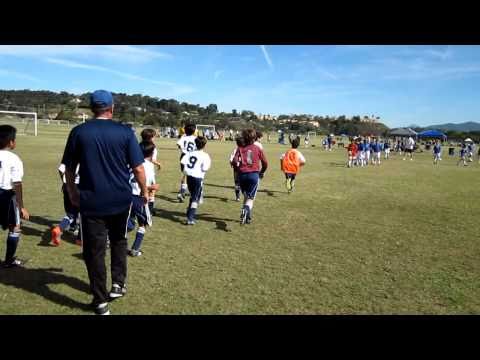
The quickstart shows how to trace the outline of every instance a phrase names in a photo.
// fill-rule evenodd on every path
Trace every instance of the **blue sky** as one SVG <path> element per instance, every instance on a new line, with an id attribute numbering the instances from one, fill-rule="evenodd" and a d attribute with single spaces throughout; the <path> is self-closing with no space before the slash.
<path id="1" fill-rule="evenodd" d="M 220 111 L 251 110 L 256 113 L 271 114 L 307 113 L 317 115 L 376 115 L 390 127 L 414 124 L 423 125 L 448 122 L 480 121 L 480 46 L 298 46 L 260 45 L 238 46 L 32 46 L 1 45 L 0 50 L 0 88 L 65 91 L 77 94 L 101 88 L 129 94 L 137 93 L 162 98 L 171 98 L 204 106 L 216 102 Z"/>

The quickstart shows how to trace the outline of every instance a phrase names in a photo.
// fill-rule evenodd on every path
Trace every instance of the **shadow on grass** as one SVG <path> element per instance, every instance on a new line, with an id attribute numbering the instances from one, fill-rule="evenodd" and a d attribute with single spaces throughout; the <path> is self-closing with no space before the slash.
<path id="1" fill-rule="evenodd" d="M 215 187 L 224 188 L 233 189 L 234 191 L 234 186 L 221 185 L 215 184 L 204 183 L 204 186 L 208 186 Z"/>
<path id="2" fill-rule="evenodd" d="M 221 197 L 209 195 L 205 195 L 204 198 L 207 199 L 217 199 L 221 201 L 226 203 L 230 201 L 235 201 L 224 197 Z"/>
<path id="3" fill-rule="evenodd" d="M 81 303 L 67 296 L 49 289 L 49 285 L 54 284 L 66 284 L 72 288 L 82 292 L 89 293 L 90 289 L 88 284 L 81 280 L 61 273 L 64 270 L 60 268 L 45 268 L 33 269 L 22 267 L 17 268 L 5 269 L 0 269 L 0 284 L 11 286 L 18 289 L 24 290 L 43 297 L 47 300 L 63 306 L 80 309 L 86 311 L 90 310 L 89 304 Z"/>
<path id="4" fill-rule="evenodd" d="M 257 191 L 261 193 L 265 193 L 269 196 L 275 196 L 275 193 L 282 193 L 286 194 L 287 192 L 278 191 L 274 191 L 266 189 L 262 189 Z M 205 183 L 204 185 L 207 186 L 223 188 L 230 189 L 234 190 L 234 186 L 222 185 Z"/>
<path id="5" fill-rule="evenodd" d="M 155 216 L 169 220 L 173 222 L 181 224 L 185 224 L 186 220 L 186 212 L 173 211 L 162 209 L 156 209 L 156 213 Z M 230 232 L 232 230 L 228 229 L 227 221 L 232 222 L 237 222 L 232 219 L 220 218 L 214 217 L 209 214 L 197 214 L 197 220 L 211 222 L 215 223 L 216 227 L 215 230 L 221 230 L 226 232 Z"/>
<path id="6" fill-rule="evenodd" d="M 346 166 L 345 162 L 331 162 L 330 161 L 329 166 L 334 167 L 346 167 Z"/>
<path id="7" fill-rule="evenodd" d="M 157 194 L 156 193 L 155 198 L 156 198 L 172 203 L 179 203 L 178 199 L 176 198 L 171 198 L 163 195 Z"/>
<path id="8" fill-rule="evenodd" d="M 22 233 L 26 235 L 37 236 L 41 238 L 41 241 L 36 245 L 46 247 L 54 247 L 50 245 L 51 237 L 51 230 L 52 226 L 57 225 L 59 221 L 54 221 L 44 217 L 38 216 L 30 216 L 29 222 L 39 225 L 48 227 L 44 231 L 40 230 L 27 226 L 28 222 L 26 223 L 22 223 Z M 72 244 L 75 244 L 75 239 L 72 233 L 66 230 L 62 235 L 61 240 L 65 241 Z"/>
<path id="9" fill-rule="evenodd" d="M 31 222 L 40 225 L 46 226 L 50 228 L 51 227 L 54 225 L 58 224 L 59 221 L 51 220 L 47 218 L 39 216 L 31 215 L 29 218 L 29 222 Z"/>

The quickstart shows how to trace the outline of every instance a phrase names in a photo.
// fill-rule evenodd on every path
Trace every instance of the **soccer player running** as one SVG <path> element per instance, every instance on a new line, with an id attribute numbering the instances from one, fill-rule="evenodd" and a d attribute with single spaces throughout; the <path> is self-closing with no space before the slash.
<path id="1" fill-rule="evenodd" d="M 161 163 L 157 159 L 158 152 L 154 143 L 154 139 L 157 133 L 154 129 L 149 128 L 142 130 L 141 134 L 142 142 L 147 143 L 153 144 L 153 153 L 150 159 L 151 163 L 157 166 L 157 170 L 161 170 Z M 157 185 L 157 189 L 149 191 L 149 200 L 148 204 L 149 208 L 151 214 L 154 214 L 155 210 L 154 208 L 155 198 L 155 194 L 158 189 Z M 154 175 L 155 178 L 155 172 Z"/>
<path id="2" fill-rule="evenodd" d="M 280 162 L 281 170 L 284 172 L 286 180 L 286 187 L 289 194 L 294 190 L 296 176 L 300 170 L 300 169 L 306 162 L 305 158 L 301 152 L 297 150 L 297 149 L 300 144 L 300 138 L 298 137 L 293 139 L 291 143 L 292 148 L 285 153 L 280 157 Z"/>
<path id="3" fill-rule="evenodd" d="M 382 144 L 378 141 L 377 137 L 371 146 L 371 148 L 373 153 L 372 158 L 373 165 L 379 165 L 381 164 L 381 160 Z"/>
<path id="4" fill-rule="evenodd" d="M 413 160 L 413 155 L 415 146 L 415 142 L 412 137 L 409 137 L 405 145 L 404 153 L 404 157 L 403 160 L 406 160 L 407 154 L 409 154 L 410 160 Z"/>
<path id="5" fill-rule="evenodd" d="M 58 169 L 60 177 L 63 183 L 62 188 L 64 207 L 65 215 L 59 224 L 53 227 L 51 231 L 51 245 L 55 246 L 59 246 L 61 242 L 61 237 L 64 231 L 68 230 L 72 230 L 74 234 L 75 238 L 75 242 L 77 245 L 81 245 L 81 237 L 77 228 L 78 227 L 77 220 L 79 216 L 79 208 L 71 204 L 70 198 L 67 191 L 66 185 L 65 168 L 65 164 L 61 163 Z M 78 185 L 80 180 L 79 177 L 79 168 L 78 165 L 75 174 L 75 184 Z"/>
<path id="6" fill-rule="evenodd" d="M 138 223 L 138 227 L 132 248 L 128 251 L 128 255 L 135 257 L 143 255 L 141 248 L 147 226 L 152 226 L 152 222 L 150 202 L 149 202 L 148 206 L 145 205 L 141 196 L 141 190 L 134 176 L 133 172 L 131 172 L 130 180 L 132 188 L 132 206 L 127 226 L 127 231 L 130 232 L 135 229 L 135 219 Z M 155 180 L 154 164 L 152 160 L 155 146 L 152 142 L 144 141 L 139 144 L 145 160 L 143 164 L 145 172 L 146 185 L 148 192 L 157 191 L 159 187 Z"/>
<path id="7" fill-rule="evenodd" d="M 383 147 L 384 151 L 384 159 L 388 159 L 390 154 L 390 143 L 388 139 L 385 139 Z"/>
<path id="8" fill-rule="evenodd" d="M 264 174 L 268 167 L 268 163 L 264 153 L 258 146 L 254 145 L 256 137 L 256 133 L 254 129 L 246 129 L 242 131 L 242 136 L 244 140 L 244 146 L 239 147 L 231 163 L 238 171 L 239 181 L 241 190 L 244 195 L 244 201 L 241 212 L 240 224 L 250 224 L 252 220 L 252 213 L 253 205 L 258 187 L 259 180 L 263 178 Z"/>
<path id="9" fill-rule="evenodd" d="M 229 162 L 233 170 L 234 185 L 235 191 L 235 195 L 236 201 L 240 201 L 240 195 L 241 191 L 240 186 L 238 173 L 238 169 L 234 166 L 233 167 L 232 162 L 239 147 L 241 147 L 245 146 L 244 143 L 243 137 L 239 136 L 235 139 L 236 141 L 236 145 L 238 146 L 234 149 L 229 158 Z"/>
<path id="10" fill-rule="evenodd" d="M 460 155 L 460 158 L 457 164 L 457 166 L 461 164 L 459 163 L 463 163 L 464 166 L 468 166 L 467 162 L 466 161 L 467 149 L 465 144 L 462 144 L 459 155 Z"/>
<path id="11" fill-rule="evenodd" d="M 211 161 L 210 157 L 203 149 L 205 148 L 207 141 L 206 137 L 200 136 L 195 139 L 196 150 L 188 153 L 182 158 L 181 162 L 184 167 L 188 189 L 191 195 L 186 215 L 187 215 L 187 220 L 186 225 L 195 225 L 195 220 L 196 212 L 202 196 L 203 188 L 203 181 L 207 171 L 211 168 Z"/>
<path id="12" fill-rule="evenodd" d="M 441 161 L 441 152 L 442 150 L 441 145 L 439 140 L 436 140 L 435 144 L 433 147 L 433 153 L 434 157 L 433 162 L 434 165 L 438 164 L 438 161 Z"/>
<path id="13" fill-rule="evenodd" d="M 10 268 L 22 266 L 24 261 L 16 258 L 15 255 L 20 238 L 21 228 L 21 223 L 20 219 L 29 220 L 29 213 L 24 207 L 23 203 L 22 180 L 24 174 L 22 161 L 18 156 L 10 151 L 15 149 L 16 145 L 16 128 L 9 125 L 0 125 L 0 220 L 3 231 L 8 229 L 6 252 L 5 260 L 1 267 L 6 268 Z"/>
<path id="14" fill-rule="evenodd" d="M 181 161 L 184 156 L 189 153 L 196 150 L 195 138 L 196 138 L 195 134 L 196 128 L 195 124 L 187 123 L 184 128 L 185 134 L 178 140 L 177 145 L 181 152 L 180 159 L 180 167 L 182 174 L 180 188 L 178 195 L 177 193 L 177 198 L 179 202 L 183 202 L 185 198 L 185 194 L 188 188 L 186 180 L 186 175 L 182 172 L 184 172 L 184 166 Z"/>

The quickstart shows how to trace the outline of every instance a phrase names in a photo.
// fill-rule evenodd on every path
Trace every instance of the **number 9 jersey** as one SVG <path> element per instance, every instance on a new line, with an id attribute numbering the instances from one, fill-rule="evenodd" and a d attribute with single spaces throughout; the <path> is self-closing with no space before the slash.
<path id="1" fill-rule="evenodd" d="M 181 164 L 184 165 L 184 173 L 188 176 L 199 178 L 203 179 L 206 173 L 209 169 L 211 165 L 211 160 L 209 155 L 202 150 L 198 151 L 194 151 L 186 153 L 181 160 Z"/>

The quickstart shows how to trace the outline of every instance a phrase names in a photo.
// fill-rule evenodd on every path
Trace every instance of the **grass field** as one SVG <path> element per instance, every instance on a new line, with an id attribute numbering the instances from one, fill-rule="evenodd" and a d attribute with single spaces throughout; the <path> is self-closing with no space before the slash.
<path id="1" fill-rule="evenodd" d="M 114 314 L 480 314 L 480 247 L 478 240 L 480 226 L 476 217 L 480 209 L 478 180 L 480 171 L 477 161 L 468 167 L 456 167 L 456 158 L 446 156 L 439 166 L 433 167 L 430 154 L 416 154 L 415 161 L 403 161 L 395 155 L 379 167 L 345 169 L 345 150 L 324 152 L 319 145 L 320 138 L 315 138 L 316 147 L 301 149 L 308 162 L 298 179 L 295 192 L 289 196 L 284 189 L 278 157 L 288 147 L 276 144 L 264 144 L 270 167 L 262 183 L 254 208 L 254 223 L 243 227 L 239 225 L 240 204 L 234 201 L 232 174 L 227 160 L 234 143 L 211 142 L 206 146 L 213 162 L 205 181 L 205 203 L 199 207 L 197 226 L 184 227 L 186 205 L 176 201 L 179 180 L 178 155 L 174 140 L 157 140 L 157 146 L 164 169 L 156 174 L 160 188 L 156 201 L 157 215 L 144 240 L 144 257 L 129 258 L 128 295 L 110 306 Z M 51 127 L 40 127 L 38 137 L 19 136 L 17 151 L 25 165 L 24 189 L 25 203 L 32 217 L 24 226 L 18 256 L 29 260 L 25 269 L 0 270 L 0 314 L 89 314 L 88 279 L 80 248 L 67 237 L 59 248 L 49 246 L 49 226 L 59 221 L 64 213 L 57 169 L 68 132 Z M 0 256 L 4 256 L 5 240 L 0 242 Z M 129 235 L 130 246 L 134 234 Z"/>

